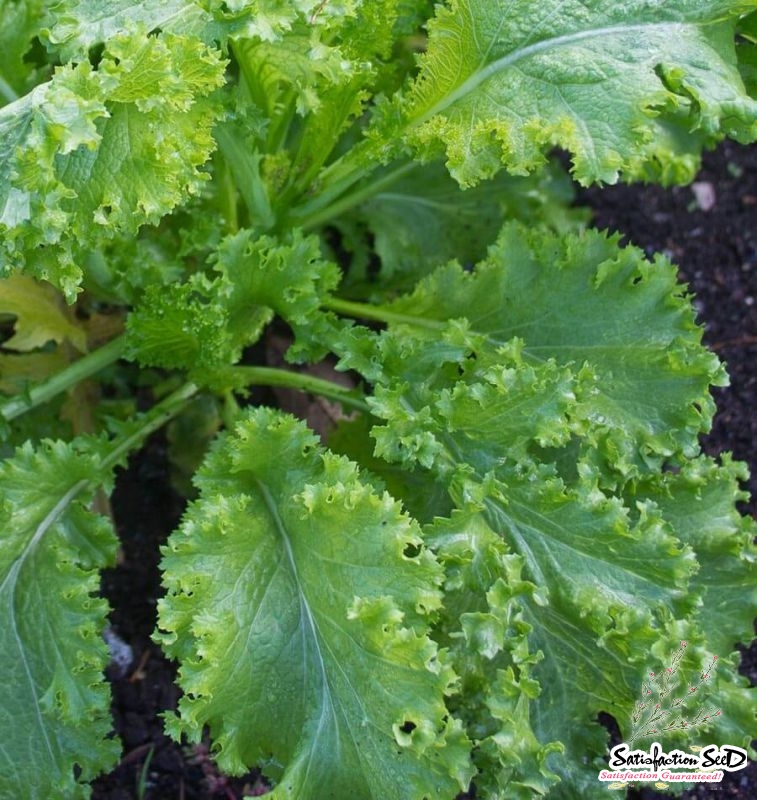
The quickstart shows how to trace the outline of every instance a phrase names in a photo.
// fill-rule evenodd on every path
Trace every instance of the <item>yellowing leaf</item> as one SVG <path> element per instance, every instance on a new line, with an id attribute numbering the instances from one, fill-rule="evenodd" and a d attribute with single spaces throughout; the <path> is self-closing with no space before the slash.
<path id="1" fill-rule="evenodd" d="M 16 317 L 15 332 L 11 338 L 2 343 L 3 348 L 26 352 L 42 347 L 51 341 L 60 344 L 67 340 L 82 352 L 86 349 L 86 336 L 84 330 L 72 320 L 62 304 L 62 296 L 48 284 L 44 284 L 24 275 L 13 275 L 0 281 L 0 314 L 7 313 Z"/>
<path id="2" fill-rule="evenodd" d="M 29 383 L 42 380 L 65 367 L 67 361 L 59 349 L 53 352 L 39 352 L 19 354 L 0 354 L 0 392 L 11 395 L 23 390 Z"/>

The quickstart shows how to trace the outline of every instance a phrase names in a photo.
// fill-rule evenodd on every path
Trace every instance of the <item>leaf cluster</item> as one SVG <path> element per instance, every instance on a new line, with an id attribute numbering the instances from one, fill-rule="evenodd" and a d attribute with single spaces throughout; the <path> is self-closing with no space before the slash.
<path id="1" fill-rule="evenodd" d="M 487 798 L 598 796 L 609 737 L 598 716 L 611 713 L 626 739 L 638 735 L 638 689 L 654 660 L 664 663 L 675 641 L 689 643 L 673 665 L 707 675 L 718 657 L 710 702 L 723 713 L 665 729 L 681 748 L 698 739 L 748 747 L 756 715 L 734 645 L 751 640 L 756 606 L 754 522 L 738 514 L 744 465 L 702 455 L 698 441 L 716 411 L 709 390 L 726 382 L 725 368 L 703 345 L 690 298 L 669 261 L 587 229 L 557 147 L 570 154 L 572 179 L 584 184 L 636 179 L 678 184 L 693 179 L 702 150 L 725 138 L 757 140 L 755 0 L 667 2 L 428 0 L 65 0 L 0 4 L 0 358 L 4 447 L 0 478 L 0 664 L 6 677 L 0 705 L 0 797 L 87 797 L 91 780 L 119 758 L 108 712 L 106 602 L 98 595 L 98 572 L 114 562 L 117 541 L 107 502 L 115 468 L 166 424 L 174 466 L 190 503 L 162 551 L 163 587 L 154 639 L 177 664 L 182 698 L 165 723 L 172 737 L 197 742 L 209 731 L 218 767 L 232 775 L 262 767 L 275 798 L 451 798 L 470 789 Z M 249 402 L 256 385 L 319 396 L 333 422 L 316 433 L 286 411 Z M 50 423 L 56 402 L 68 425 Z M 273 355 L 283 339 L 287 365 Z"/>

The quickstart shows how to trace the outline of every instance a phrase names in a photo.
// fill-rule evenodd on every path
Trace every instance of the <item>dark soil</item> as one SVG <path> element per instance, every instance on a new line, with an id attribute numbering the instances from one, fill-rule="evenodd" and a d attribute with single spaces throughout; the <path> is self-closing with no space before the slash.
<path id="1" fill-rule="evenodd" d="M 580 199 L 595 210 L 595 226 L 619 231 L 648 252 L 664 251 L 679 265 L 682 278 L 696 296 L 695 304 L 706 327 L 705 340 L 728 364 L 732 386 L 715 392 L 719 410 L 712 432 L 704 439 L 704 448 L 712 454 L 729 451 L 752 466 L 752 502 L 744 506 L 745 513 L 757 514 L 757 416 L 752 412 L 757 404 L 757 198 L 757 147 L 745 148 L 727 144 L 705 158 L 697 189 L 624 186 L 583 192 Z M 252 796 L 266 791 L 255 772 L 240 779 L 227 779 L 216 772 L 204 746 L 180 746 L 165 737 L 160 714 L 175 708 L 179 694 L 174 684 L 175 670 L 150 639 L 155 624 L 157 599 L 161 593 L 158 570 L 159 548 L 182 514 L 183 500 L 169 486 L 165 441 L 157 435 L 119 477 L 112 503 L 123 548 L 119 565 L 105 574 L 102 588 L 113 609 L 111 617 L 114 632 L 133 648 L 133 662 L 123 673 L 111 668 L 115 728 L 123 743 L 123 757 L 116 770 L 94 782 L 93 800 L 203 800 Z M 731 774 L 718 786 L 699 786 L 683 795 L 688 798 L 727 797 L 747 799 L 757 797 L 757 766 Z M 757 647 L 744 654 L 743 672 L 757 683 Z M 628 793 L 629 800 L 648 800 L 664 796 L 645 789 Z"/>

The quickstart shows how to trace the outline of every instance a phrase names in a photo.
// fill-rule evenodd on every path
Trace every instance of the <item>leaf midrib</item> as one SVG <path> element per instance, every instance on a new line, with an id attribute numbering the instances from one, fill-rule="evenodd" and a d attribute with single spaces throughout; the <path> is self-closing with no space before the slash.
<path id="1" fill-rule="evenodd" d="M 301 580 L 289 535 L 274 498 L 266 485 L 258 478 L 253 479 L 282 542 L 292 577 L 295 583 L 302 615 L 305 617 L 314 649 L 317 657 L 321 679 L 321 708 L 317 731 L 320 732 L 324 726 L 327 709 L 331 709 L 331 718 L 335 718 L 335 707 L 331 693 L 325 661 L 320 645 L 320 637 L 317 625 Z M 316 752 L 316 748 L 311 748 L 305 773 L 309 773 L 312 760 Z M 337 751 L 339 748 L 339 726 L 334 723 L 333 728 L 335 734 Z"/>
<path id="2" fill-rule="evenodd" d="M 252 479 L 261 496 L 282 543 L 296 588 L 301 611 L 307 620 L 313 646 L 317 655 L 322 683 L 320 717 L 318 723 L 318 733 L 322 730 L 330 713 L 335 737 L 336 759 L 340 758 L 342 728 L 338 723 L 339 712 L 346 719 L 344 707 L 338 696 L 334 698 L 331 691 L 331 685 L 324 655 L 321 648 L 322 643 L 329 652 L 328 661 L 341 672 L 363 712 L 364 718 L 371 726 L 382 734 L 384 733 L 365 711 L 360 694 L 352 685 L 350 678 L 330 651 L 327 638 L 323 636 L 308 601 L 307 594 L 300 577 L 290 536 L 273 495 L 265 484 L 257 476 Z M 318 751 L 318 747 L 311 747 L 307 749 L 304 783 L 308 780 L 307 776 Z M 346 729 L 352 740 L 352 745 L 355 753 L 360 755 L 361 747 L 354 737 L 350 725 Z M 335 629 L 342 630 L 335 621 L 326 616 L 323 621 L 328 625 L 333 625 Z"/>
<path id="3" fill-rule="evenodd" d="M 557 523 L 510 495 L 508 500 L 514 509 L 518 507 L 523 515 L 522 521 L 505 512 L 503 507 L 491 498 L 486 498 L 485 503 L 490 512 L 507 520 L 509 532 L 512 537 L 510 543 L 524 559 L 536 583 L 547 587 L 551 583 L 542 571 L 539 557 L 531 548 L 528 542 L 528 538 L 521 529 L 523 523 L 540 538 L 565 552 L 575 552 L 581 561 L 601 564 L 609 573 L 630 575 L 639 583 L 649 586 L 652 590 L 651 594 L 658 603 L 664 603 L 670 608 L 676 601 L 675 593 L 681 594 L 685 587 L 666 584 L 662 576 L 651 577 L 646 571 L 633 569 L 630 564 L 619 564 L 612 560 L 578 547 L 574 547 L 563 538 L 551 536 L 547 529 L 557 527 Z M 545 524 L 540 528 L 524 519 L 529 515 L 534 515 Z M 559 558 L 555 557 L 552 568 L 557 571 L 562 572 Z M 608 586 L 614 595 L 616 591 L 612 586 Z M 623 581 L 618 581 L 618 586 L 622 585 Z"/>
<path id="4" fill-rule="evenodd" d="M 35 717 L 51 761 L 55 762 L 55 753 L 45 724 L 31 665 L 28 661 L 16 620 L 15 605 L 18 577 L 27 559 L 34 551 L 37 545 L 44 535 L 65 512 L 74 498 L 90 484 L 89 480 L 81 479 L 71 486 L 37 526 L 35 533 L 11 565 L 0 587 L 0 596 L 7 593 L 7 605 L 13 637 L 18 649 L 20 661 L 28 681 L 31 696 L 33 700 Z"/>
<path id="5" fill-rule="evenodd" d="M 425 123 L 434 116 L 443 112 L 458 101 L 477 89 L 482 84 L 490 78 L 522 60 L 546 51 L 570 45 L 588 39 L 644 31 L 652 29 L 679 28 L 687 23 L 667 21 L 668 22 L 657 22 L 617 25 L 578 31 L 542 40 L 512 51 L 490 63 L 483 63 L 465 80 L 429 109 L 410 121 L 405 130 L 410 130 Z"/>

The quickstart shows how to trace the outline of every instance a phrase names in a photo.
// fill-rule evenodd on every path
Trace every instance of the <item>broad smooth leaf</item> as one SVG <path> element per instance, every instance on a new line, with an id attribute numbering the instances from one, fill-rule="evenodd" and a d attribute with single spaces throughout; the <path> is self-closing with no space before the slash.
<path id="1" fill-rule="evenodd" d="M 170 730 L 198 741 L 206 724 L 216 744 L 219 767 L 237 774 L 258 763 L 277 782 L 272 797 L 316 800 L 327 791 L 337 797 L 392 798 L 451 796 L 466 787 L 471 775 L 469 744 L 459 725 L 448 718 L 444 700 L 455 676 L 428 637 L 428 615 L 439 607 L 441 571 L 431 553 L 421 547 L 420 530 L 388 495 L 379 496 L 360 479 L 353 463 L 322 450 L 303 424 L 279 412 L 262 409 L 246 414 L 231 433 L 220 437 L 197 476 L 200 498 L 190 506 L 181 528 L 170 537 L 162 563 L 168 593 L 158 609 L 162 644 L 180 663 L 179 682 L 185 692 Z"/>

